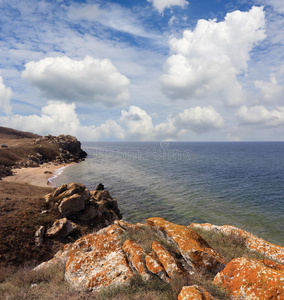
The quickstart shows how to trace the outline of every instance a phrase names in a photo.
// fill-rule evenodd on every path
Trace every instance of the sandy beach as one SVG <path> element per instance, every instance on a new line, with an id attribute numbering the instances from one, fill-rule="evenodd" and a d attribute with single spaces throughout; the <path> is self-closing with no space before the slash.
<path id="1" fill-rule="evenodd" d="M 2 179 L 3 181 L 8 182 L 26 183 L 37 186 L 44 187 L 50 187 L 51 185 L 49 181 L 49 179 L 53 177 L 55 172 L 59 169 L 71 165 L 69 164 L 64 164 L 56 165 L 52 163 L 47 163 L 40 166 L 41 167 L 29 168 L 13 169 L 14 176 L 8 176 Z"/>

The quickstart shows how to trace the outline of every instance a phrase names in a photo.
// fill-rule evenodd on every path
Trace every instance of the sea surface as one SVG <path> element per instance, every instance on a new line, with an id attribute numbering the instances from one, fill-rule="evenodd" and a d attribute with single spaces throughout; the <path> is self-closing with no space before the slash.
<path id="1" fill-rule="evenodd" d="M 147 218 L 157 216 L 179 224 L 188 225 L 193 222 L 202 223 L 207 222 L 217 225 L 233 225 L 248 231 L 274 243 L 284 246 L 284 142 L 163 142 L 106 142 L 82 143 L 83 149 L 89 154 L 84 162 L 70 166 L 60 171 L 52 180 L 53 185 L 59 186 L 65 183 L 80 182 L 90 189 L 95 189 L 98 183 L 103 183 L 113 197 L 117 198 L 119 207 L 123 215 L 123 219 L 130 222 L 142 222 Z"/>

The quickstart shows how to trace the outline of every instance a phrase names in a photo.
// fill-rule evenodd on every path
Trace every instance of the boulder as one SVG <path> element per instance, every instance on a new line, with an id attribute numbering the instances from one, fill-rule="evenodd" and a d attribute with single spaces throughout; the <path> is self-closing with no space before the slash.
<path id="1" fill-rule="evenodd" d="M 170 283 L 170 280 L 163 266 L 159 260 L 157 256 L 153 250 L 152 252 L 146 255 L 145 260 L 146 266 L 149 271 L 150 272 L 156 275 L 162 280 L 168 283 Z"/>
<path id="2" fill-rule="evenodd" d="M 35 236 L 35 242 L 37 246 L 42 246 L 43 244 L 43 240 L 45 232 L 45 228 L 44 226 L 40 226 L 38 230 L 36 231 Z"/>
<path id="3" fill-rule="evenodd" d="M 132 267 L 136 271 L 141 275 L 142 279 L 147 280 L 150 278 L 146 268 L 145 265 L 145 259 L 146 253 L 142 247 L 137 243 L 133 241 L 129 240 L 126 240 L 123 245 L 123 250 L 125 253 Z"/>
<path id="4" fill-rule="evenodd" d="M 213 283 L 227 290 L 232 299 L 236 300 L 247 299 L 257 299 L 266 300 L 271 299 L 284 300 L 284 266 L 275 262 L 266 260 L 262 261 L 254 259 L 241 258 L 237 258 L 228 263 L 227 267 L 215 276 Z"/>
<path id="5" fill-rule="evenodd" d="M 124 285 L 129 283 L 129 279 L 133 276 L 133 273 L 127 262 L 121 244 L 121 237 L 123 230 L 118 225 L 114 224 L 102 229 L 96 233 L 90 234 L 78 240 L 74 243 L 67 260 L 65 277 L 68 283 L 74 288 L 78 290 L 91 290 L 98 291 L 107 286 Z"/>
<path id="6" fill-rule="evenodd" d="M 76 224 L 70 221 L 65 218 L 61 218 L 63 219 L 56 220 L 52 226 L 52 227 L 47 230 L 46 232 L 46 236 L 50 238 L 57 237 L 64 238 L 66 237 L 77 229 L 77 228 Z"/>
<path id="7" fill-rule="evenodd" d="M 204 230 L 210 231 L 221 232 L 227 235 L 232 235 L 236 237 L 239 237 L 245 240 L 246 246 L 251 250 L 266 255 L 266 256 L 283 264 L 284 262 L 284 247 L 270 243 L 246 231 L 236 227 L 230 225 L 218 226 L 207 223 L 201 224 L 192 223 L 189 227 L 192 228 L 200 228 Z"/>
<path id="8" fill-rule="evenodd" d="M 156 241 L 154 241 L 152 245 L 152 248 L 159 260 L 163 266 L 167 274 L 170 278 L 181 277 L 187 277 L 185 270 L 183 270 L 176 260 L 161 244 Z"/>
<path id="9" fill-rule="evenodd" d="M 216 251 L 197 233 L 191 229 L 186 226 L 179 225 L 169 222 L 162 218 L 151 218 L 146 220 L 149 225 L 154 229 L 161 235 L 164 235 L 176 244 L 181 254 L 185 260 L 193 270 L 199 272 L 204 273 L 208 272 L 217 274 L 216 273 L 222 270 L 226 266 L 226 262 L 224 258 Z"/>
<path id="10" fill-rule="evenodd" d="M 97 185 L 96 189 L 97 191 L 101 191 L 104 190 L 104 185 L 101 183 Z"/>
<path id="11" fill-rule="evenodd" d="M 178 300 L 218 300 L 214 297 L 202 287 L 198 285 L 193 285 L 191 286 L 184 286 L 178 296 Z"/>

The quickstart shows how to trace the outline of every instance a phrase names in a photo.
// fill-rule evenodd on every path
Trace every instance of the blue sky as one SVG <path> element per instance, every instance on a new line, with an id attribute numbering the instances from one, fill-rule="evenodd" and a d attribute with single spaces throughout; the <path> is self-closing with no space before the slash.
<path id="1" fill-rule="evenodd" d="M 87 1 L 68 1 L 0 0 L 0 125 L 41 134 L 71 134 L 83 141 L 110 141 L 125 140 L 154 141 L 169 140 L 196 141 L 227 141 L 284 140 L 284 4 L 282 0 L 231 1 L 227 0 L 191 0 Z"/>

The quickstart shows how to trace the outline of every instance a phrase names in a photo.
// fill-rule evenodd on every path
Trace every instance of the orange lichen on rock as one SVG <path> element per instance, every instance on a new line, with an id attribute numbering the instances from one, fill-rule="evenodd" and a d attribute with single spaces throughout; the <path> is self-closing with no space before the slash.
<path id="1" fill-rule="evenodd" d="M 72 287 L 78 290 L 93 290 L 98 291 L 105 286 L 128 284 L 129 278 L 133 276 L 133 273 L 128 265 L 121 246 L 121 235 L 123 231 L 118 225 L 113 224 L 95 233 L 83 237 L 74 243 L 67 260 L 65 277 Z"/>
<path id="2" fill-rule="evenodd" d="M 181 268 L 178 264 L 175 258 L 159 243 L 155 241 L 154 241 L 152 245 L 152 248 L 158 257 L 159 260 L 163 266 L 167 273 L 170 278 L 173 278 L 177 276 L 181 276 L 183 277 L 187 276 L 186 272 L 183 270 Z"/>
<path id="3" fill-rule="evenodd" d="M 148 280 L 149 279 L 149 275 L 145 266 L 145 259 L 146 253 L 142 247 L 137 243 L 131 240 L 126 240 L 123 245 L 123 250 L 132 266 L 141 276 L 144 280 Z"/>
<path id="4" fill-rule="evenodd" d="M 218 226 L 207 223 L 201 224 L 193 223 L 188 227 L 193 228 L 200 228 L 204 230 L 210 231 L 221 232 L 228 235 L 235 235 L 233 236 L 244 238 L 246 245 L 250 250 L 258 252 L 283 264 L 284 262 L 284 247 L 270 243 L 246 231 L 233 226 L 228 225 Z"/>
<path id="5" fill-rule="evenodd" d="M 216 251 L 197 233 L 191 229 L 186 226 L 179 225 L 169 222 L 162 218 L 151 218 L 146 220 L 148 224 L 157 230 L 163 233 L 174 242 L 178 246 L 179 250 L 183 257 L 190 266 L 195 270 L 203 273 L 206 272 L 211 272 L 216 273 L 220 271 L 225 267 L 226 263 L 225 259 Z"/>
<path id="6" fill-rule="evenodd" d="M 178 300 L 218 300 L 214 297 L 202 287 L 197 285 L 192 285 L 194 286 L 184 286 L 178 296 Z"/>
<path id="7" fill-rule="evenodd" d="M 229 293 L 232 299 L 257 299 L 266 300 L 271 299 L 280 300 L 284 300 L 284 273 L 282 265 L 269 261 L 263 261 L 252 259 L 240 258 L 236 258 L 229 263 L 224 270 L 216 275 L 213 283 L 226 289 Z"/>
<path id="8" fill-rule="evenodd" d="M 161 279 L 168 283 L 170 282 L 169 277 L 167 277 L 167 274 L 164 268 L 154 252 L 152 251 L 151 253 L 147 254 L 145 260 L 147 269 L 154 274 L 156 274 Z"/>

